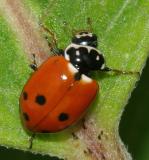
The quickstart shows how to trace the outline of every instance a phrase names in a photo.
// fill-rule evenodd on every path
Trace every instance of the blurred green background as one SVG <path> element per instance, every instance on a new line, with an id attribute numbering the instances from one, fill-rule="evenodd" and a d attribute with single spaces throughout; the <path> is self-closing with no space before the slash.
<path id="1" fill-rule="evenodd" d="M 149 59 L 143 71 L 143 73 L 141 77 L 141 79 L 137 84 L 137 86 L 132 95 L 127 106 L 126 107 L 121 120 L 120 127 L 120 134 L 123 141 L 126 145 L 129 151 L 132 155 L 134 160 L 149 160 Z"/>
<path id="2" fill-rule="evenodd" d="M 129 151 L 132 155 L 134 160 L 149 160 L 149 124 L 148 126 L 149 118 L 149 59 L 143 71 L 143 73 L 140 80 L 137 84 L 136 88 L 133 92 L 128 104 L 126 107 L 121 120 L 120 127 L 120 135 L 123 141 L 126 145 Z M 58 160 L 56 157 L 42 156 L 38 154 L 34 155 L 28 152 L 25 152 L 11 149 L 7 149 L 3 147 L 0 147 L 0 159 L 4 159 L 6 160 L 12 158 L 10 159 L 21 160 L 34 160 L 32 159 L 41 160 Z"/>

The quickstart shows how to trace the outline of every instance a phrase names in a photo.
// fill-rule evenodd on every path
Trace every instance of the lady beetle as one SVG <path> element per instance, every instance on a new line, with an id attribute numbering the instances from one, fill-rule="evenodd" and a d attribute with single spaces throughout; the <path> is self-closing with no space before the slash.
<path id="1" fill-rule="evenodd" d="M 105 67 L 105 63 L 103 55 L 97 50 L 97 36 L 89 32 L 83 31 L 76 34 L 72 39 L 72 43 L 65 49 L 63 53 L 51 57 L 40 66 L 33 74 L 24 87 L 20 97 L 20 106 L 21 118 L 24 125 L 28 130 L 34 133 L 40 133 L 47 132 L 45 133 L 57 132 L 64 129 L 68 127 L 79 119 L 84 113 L 90 105 L 95 98 L 98 91 L 99 87 L 96 81 L 90 78 L 90 71 L 99 70 L 107 70 L 107 67 Z"/>
<path id="2" fill-rule="evenodd" d="M 48 133 L 57 132 L 62 130 L 68 127 L 74 123 L 82 116 L 93 101 L 94 100 L 99 89 L 98 83 L 90 77 L 90 72 L 98 70 L 103 71 L 114 71 L 107 67 L 106 68 L 104 57 L 97 49 L 97 36 L 91 32 L 85 31 L 81 31 L 75 35 L 72 39 L 72 43 L 62 52 L 55 56 L 51 57 L 40 66 L 33 74 L 24 87 L 20 97 L 20 108 L 21 118 L 24 125 L 28 130 L 34 133 Z M 119 73 L 119 70 L 114 70 Z"/>

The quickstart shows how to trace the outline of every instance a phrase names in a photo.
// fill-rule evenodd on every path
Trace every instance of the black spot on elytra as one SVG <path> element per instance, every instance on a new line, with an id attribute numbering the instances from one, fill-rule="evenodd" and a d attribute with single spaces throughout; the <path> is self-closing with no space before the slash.
<path id="1" fill-rule="evenodd" d="M 64 121 L 68 120 L 69 116 L 67 113 L 61 113 L 58 117 L 59 121 Z"/>
<path id="2" fill-rule="evenodd" d="M 44 105 L 46 103 L 46 99 L 45 96 L 41 95 L 37 95 L 35 99 L 35 102 L 39 104 L 40 105 Z"/>
<path id="3" fill-rule="evenodd" d="M 23 116 L 26 121 L 29 121 L 29 117 L 27 113 L 23 113 Z"/>
<path id="4" fill-rule="evenodd" d="M 27 92 L 24 91 L 23 94 L 23 99 L 26 100 L 28 99 L 28 95 Z"/>

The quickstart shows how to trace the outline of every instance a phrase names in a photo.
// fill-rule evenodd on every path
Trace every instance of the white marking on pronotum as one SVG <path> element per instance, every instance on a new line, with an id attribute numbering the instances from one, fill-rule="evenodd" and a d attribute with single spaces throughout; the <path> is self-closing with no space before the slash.
<path id="1" fill-rule="evenodd" d="M 71 63 L 68 63 L 68 67 L 70 71 L 70 72 L 75 73 L 79 72 L 78 71 Z"/>
<path id="2" fill-rule="evenodd" d="M 81 47 L 86 48 L 88 51 L 89 54 L 92 49 L 96 51 L 100 54 L 100 52 L 96 49 L 95 48 L 90 46 L 78 45 L 74 43 L 72 43 L 69 45 L 68 46 L 65 50 L 64 55 L 66 58 L 68 56 L 67 51 L 68 49 L 72 48 L 79 49 Z"/>
<path id="3" fill-rule="evenodd" d="M 70 59 L 69 55 L 65 52 L 65 55 L 64 56 L 66 60 L 70 61 Z"/>
<path id="4" fill-rule="evenodd" d="M 82 74 L 81 78 L 84 82 L 89 83 L 93 82 L 92 81 L 92 79 L 87 76 L 83 74 Z"/>

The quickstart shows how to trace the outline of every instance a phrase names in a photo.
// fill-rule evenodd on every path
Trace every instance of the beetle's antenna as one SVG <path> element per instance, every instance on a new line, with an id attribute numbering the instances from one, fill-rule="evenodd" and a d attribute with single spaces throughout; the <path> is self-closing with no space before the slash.
<path id="1" fill-rule="evenodd" d="M 40 24 L 41 28 L 50 35 L 52 39 L 51 43 L 51 47 L 54 47 L 52 48 L 57 47 L 57 39 L 55 33 L 54 33 L 41 23 Z"/>
<path id="2" fill-rule="evenodd" d="M 87 25 L 87 29 L 81 29 L 77 30 L 75 29 L 71 29 L 70 25 L 65 21 L 63 21 L 64 31 L 66 32 L 70 31 L 68 32 L 72 33 L 72 36 L 74 36 L 78 33 L 86 31 L 89 32 L 87 31 L 92 32 L 93 32 L 92 21 L 90 17 L 89 16 L 86 20 Z"/>
<path id="3" fill-rule="evenodd" d="M 136 71 L 125 71 L 116 69 L 108 68 L 110 67 L 106 67 L 100 71 L 107 72 L 116 72 L 114 73 L 119 74 L 132 75 L 130 74 L 137 75 L 139 78 L 140 76 L 140 72 Z"/>
<path id="4" fill-rule="evenodd" d="M 92 21 L 90 17 L 87 17 L 87 20 L 88 30 L 93 33 Z"/>

